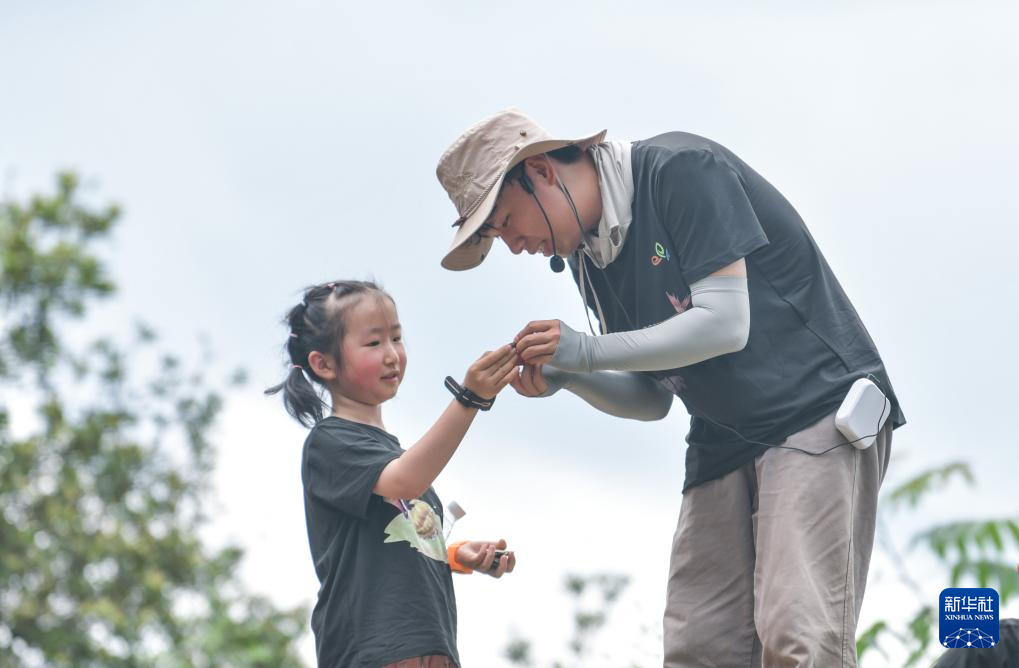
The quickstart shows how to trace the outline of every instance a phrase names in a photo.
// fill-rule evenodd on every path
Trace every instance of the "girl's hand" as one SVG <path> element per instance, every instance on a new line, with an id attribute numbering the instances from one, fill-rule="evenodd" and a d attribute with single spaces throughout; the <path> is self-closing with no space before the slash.
<path id="1" fill-rule="evenodd" d="M 481 572 L 498 579 L 505 573 L 512 572 L 515 566 L 515 555 L 511 550 L 502 555 L 498 562 L 495 562 L 495 550 L 505 550 L 507 544 L 504 538 L 494 542 L 488 541 L 473 541 L 462 544 L 456 551 L 456 561 L 465 566 L 477 572 Z"/>
<path id="2" fill-rule="evenodd" d="M 507 344 L 494 351 L 484 353 L 468 370 L 462 385 L 484 399 L 494 398 L 517 374 L 516 367 L 516 355 L 512 347 Z"/>
<path id="3" fill-rule="evenodd" d="M 523 363 L 533 365 L 541 365 L 550 362 L 559 344 L 560 338 L 560 320 L 546 320 L 532 321 L 514 337 L 514 343 L 517 355 Z"/>
<path id="4" fill-rule="evenodd" d="M 525 364 L 510 382 L 513 387 L 520 395 L 527 397 L 536 397 L 541 395 L 547 391 L 549 386 L 544 377 L 542 371 L 542 365 L 537 365 Z"/>

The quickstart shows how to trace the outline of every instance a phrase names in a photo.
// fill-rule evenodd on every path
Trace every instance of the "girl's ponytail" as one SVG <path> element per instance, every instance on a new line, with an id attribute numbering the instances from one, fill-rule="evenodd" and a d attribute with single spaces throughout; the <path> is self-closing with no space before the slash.
<path id="1" fill-rule="evenodd" d="M 283 382 L 265 390 L 265 395 L 273 395 L 282 391 L 284 405 L 288 413 L 304 426 L 310 428 L 323 417 L 322 413 L 323 401 L 306 377 L 302 367 L 294 364 Z"/>

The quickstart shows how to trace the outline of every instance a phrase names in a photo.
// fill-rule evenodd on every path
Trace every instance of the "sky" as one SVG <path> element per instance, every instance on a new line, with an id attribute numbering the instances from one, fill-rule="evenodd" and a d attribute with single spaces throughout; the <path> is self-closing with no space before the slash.
<path id="1" fill-rule="evenodd" d="M 1011 270 L 1019 213 L 1014 183 L 1019 174 L 1018 6 L 1007 2 L 792 2 L 773 7 L 747 2 L 326 3 L 33 2 L 0 5 L 0 190 L 13 198 L 51 187 L 54 172 L 71 167 L 84 176 L 91 199 L 119 202 L 126 212 L 107 251 L 120 296 L 97 311 L 103 322 L 125 330 L 138 317 L 152 324 L 170 346 L 189 352 L 204 335 L 223 369 L 243 366 L 251 385 L 231 397 L 217 431 L 216 520 L 208 540 L 238 542 L 248 551 L 241 573 L 248 585 L 282 605 L 311 604 L 317 591 L 304 525 L 298 464 L 305 431 L 260 391 L 283 376 L 284 315 L 306 285 L 338 278 L 376 278 L 396 298 L 410 363 L 398 397 L 382 408 L 386 427 L 408 446 L 424 433 L 449 400 L 441 379 L 462 374 L 479 353 L 505 342 L 532 319 L 560 318 L 578 330 L 587 329 L 580 299 L 568 274 L 552 275 L 541 258 L 513 257 L 501 245 L 478 270 L 455 274 L 440 269 L 456 213 L 433 175 L 439 155 L 464 128 L 498 109 L 519 106 L 556 135 L 582 137 L 607 127 L 610 139 L 639 139 L 675 129 L 705 135 L 730 148 L 778 188 L 801 213 L 880 349 L 910 424 L 896 432 L 886 488 L 929 465 L 961 460 L 973 467 L 977 485 L 949 487 L 917 512 L 888 516 L 889 533 L 904 547 L 911 533 L 935 521 L 974 516 L 1016 516 L 1014 409 L 1016 280 Z M 518 552 L 518 570 L 506 579 L 457 578 L 461 655 L 466 666 L 502 666 L 501 649 L 513 633 L 533 640 L 541 665 L 566 655 L 571 609 L 561 585 L 564 573 L 622 572 L 633 579 L 611 628 L 585 666 L 660 663 L 659 631 L 670 544 L 680 503 L 687 418 L 679 402 L 662 422 L 640 423 L 603 416 L 569 394 L 527 400 L 508 389 L 492 412 L 480 416 L 435 488 L 468 511 L 454 537 L 505 537 Z M 915 609 L 886 558 L 876 553 L 861 623 Z M 948 583 L 919 552 L 906 560 L 932 601 Z M 311 664 L 313 645 L 308 633 L 301 648 Z"/>

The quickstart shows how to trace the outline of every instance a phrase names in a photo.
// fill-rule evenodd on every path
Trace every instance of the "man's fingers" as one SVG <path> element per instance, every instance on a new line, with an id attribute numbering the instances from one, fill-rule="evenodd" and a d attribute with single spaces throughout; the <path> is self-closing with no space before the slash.
<path id="1" fill-rule="evenodd" d="M 533 368 L 529 366 L 524 366 L 521 372 L 521 383 L 527 390 L 530 396 L 538 395 L 537 389 L 533 381 Z"/>
<path id="2" fill-rule="evenodd" d="M 532 397 L 536 395 L 533 385 L 531 385 L 526 372 L 527 367 L 525 367 L 518 372 L 512 383 L 517 392 L 525 396 Z"/>
<path id="3" fill-rule="evenodd" d="M 529 373 L 528 381 L 530 386 L 536 394 L 542 394 L 547 391 L 549 386 L 547 381 L 544 379 L 542 371 L 542 364 L 531 364 L 526 366 Z"/>
<path id="4" fill-rule="evenodd" d="M 519 331 L 514 338 L 514 343 L 518 344 L 521 339 L 532 332 L 536 331 L 534 328 L 535 322 L 531 322 Z"/>
<path id="5" fill-rule="evenodd" d="M 547 343 L 553 340 L 554 335 L 548 332 L 538 332 L 522 337 L 516 346 L 516 351 L 519 355 L 533 346 Z"/>
<path id="6" fill-rule="evenodd" d="M 557 347 L 555 343 L 550 342 L 540 345 L 532 346 L 520 354 L 521 358 L 527 363 L 533 365 L 538 364 L 533 360 L 547 356 L 551 357 L 554 353 Z"/>
<path id="7" fill-rule="evenodd" d="M 536 347 L 550 345 L 554 345 L 547 341 L 542 342 L 536 341 L 526 346 L 519 346 L 517 350 L 517 356 L 519 360 L 526 361 L 529 357 L 534 355 L 536 353 L 533 352 Z"/>
<path id="8" fill-rule="evenodd" d="M 545 331 L 551 328 L 556 321 L 554 320 L 541 320 L 528 323 L 517 335 L 514 340 L 514 342 L 518 343 L 520 339 L 530 334 L 537 332 Z"/>
<path id="9" fill-rule="evenodd" d="M 529 369 L 531 378 L 531 386 L 540 394 L 546 391 L 548 387 L 547 383 L 544 379 L 541 369 L 542 365 L 531 365 L 527 367 Z"/>
<path id="10" fill-rule="evenodd" d="M 520 371 L 515 370 L 511 383 L 517 392 L 523 396 L 530 397 L 537 397 L 544 393 L 547 389 L 547 383 L 538 380 L 534 374 L 533 367 L 526 366 Z"/>
<path id="11" fill-rule="evenodd" d="M 535 382 L 534 367 L 526 364 L 523 368 L 527 383 L 529 387 L 535 394 L 539 394 L 537 386 Z"/>

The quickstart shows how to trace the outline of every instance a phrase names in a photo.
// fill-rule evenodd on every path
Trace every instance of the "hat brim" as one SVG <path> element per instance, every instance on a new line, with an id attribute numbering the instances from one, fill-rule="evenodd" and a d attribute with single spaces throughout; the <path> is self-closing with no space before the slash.
<path id="1" fill-rule="evenodd" d="M 443 268 L 454 271 L 462 271 L 474 268 L 481 264 L 490 251 L 493 241 L 492 237 L 479 237 L 475 235 L 493 210 L 504 182 L 506 173 L 526 158 L 574 145 L 584 150 L 603 141 L 608 130 L 603 130 L 593 135 L 579 140 L 561 140 L 557 139 L 543 140 L 522 147 L 507 163 L 499 177 L 475 211 L 458 227 L 450 247 L 441 262 Z"/>

